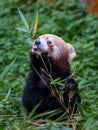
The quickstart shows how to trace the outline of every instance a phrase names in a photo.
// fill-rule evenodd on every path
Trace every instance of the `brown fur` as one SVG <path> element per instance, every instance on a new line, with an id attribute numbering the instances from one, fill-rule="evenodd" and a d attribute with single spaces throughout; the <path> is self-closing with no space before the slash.
<path id="1" fill-rule="evenodd" d="M 71 113 L 76 113 L 78 109 L 77 102 L 80 103 L 81 101 L 80 94 L 79 96 L 78 90 L 78 86 L 77 84 L 72 77 L 72 74 L 70 68 L 70 64 L 72 60 L 75 56 L 76 54 L 74 48 L 69 44 L 64 41 L 64 40 L 57 36 L 52 34 L 44 34 L 46 35 L 42 35 L 35 41 L 34 42 L 32 46 L 32 50 L 30 54 L 31 66 L 31 71 L 28 77 L 28 78 L 25 89 L 24 90 L 23 97 L 22 101 L 24 106 L 26 110 L 26 112 L 28 115 L 39 102 L 40 104 L 36 111 L 39 113 L 47 111 L 55 110 L 60 108 L 62 110 L 61 114 L 59 114 L 52 118 L 56 118 L 60 116 L 61 116 L 62 112 L 64 113 L 67 112 L 68 114 Z M 61 90 L 60 84 L 54 84 L 56 85 L 51 84 L 51 81 L 58 79 L 59 77 L 61 80 L 65 80 L 62 83 L 62 84 L 64 88 L 62 89 Z M 69 95 L 71 94 L 72 96 L 70 97 Z M 49 44 L 48 41 L 51 41 Z M 47 74 L 48 71 L 48 76 Z"/>

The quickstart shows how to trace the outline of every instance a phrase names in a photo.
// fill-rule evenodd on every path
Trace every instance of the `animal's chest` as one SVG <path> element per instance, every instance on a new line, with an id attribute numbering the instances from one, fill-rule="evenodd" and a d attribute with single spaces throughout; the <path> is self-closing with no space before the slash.
<path id="1" fill-rule="evenodd" d="M 60 85 L 58 84 L 52 84 L 52 81 L 55 80 L 54 77 L 53 77 L 48 73 L 45 71 L 43 69 L 40 73 L 39 78 L 40 76 L 40 81 L 39 79 L 38 84 L 40 88 L 42 88 L 44 89 L 42 90 L 47 90 L 45 89 L 44 88 L 47 88 L 49 92 L 49 96 L 51 97 L 55 97 L 56 96 L 60 98 L 62 98 L 64 91 L 62 90 Z"/>
<path id="2" fill-rule="evenodd" d="M 51 80 L 50 82 L 50 79 L 49 75 L 46 71 L 42 70 L 41 70 L 38 76 L 39 76 L 38 86 L 41 88 L 49 88 Z"/>

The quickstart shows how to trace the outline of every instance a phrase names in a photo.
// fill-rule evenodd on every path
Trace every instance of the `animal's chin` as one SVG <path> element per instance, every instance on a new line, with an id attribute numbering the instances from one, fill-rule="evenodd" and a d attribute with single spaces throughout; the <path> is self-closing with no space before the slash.
<path id="1" fill-rule="evenodd" d="M 48 56 L 48 52 L 46 51 L 42 51 L 38 49 L 32 49 L 31 53 L 32 51 L 32 54 L 35 54 L 37 56 Z"/>
<path id="2" fill-rule="evenodd" d="M 44 56 L 48 56 L 48 52 L 44 50 L 43 50 L 38 46 L 34 44 L 33 44 L 31 52 L 33 53 L 31 54 L 35 54 L 37 57 Z"/>

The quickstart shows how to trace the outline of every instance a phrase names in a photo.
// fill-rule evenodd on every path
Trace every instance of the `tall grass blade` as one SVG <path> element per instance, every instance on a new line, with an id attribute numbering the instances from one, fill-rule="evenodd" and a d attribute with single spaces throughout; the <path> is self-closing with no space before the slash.
<path id="1" fill-rule="evenodd" d="M 4 103 L 7 99 L 8 100 L 9 97 L 11 92 L 11 87 L 8 91 L 8 92 L 4 100 L 3 101 Z"/>
<path id="2" fill-rule="evenodd" d="M 81 105 L 77 103 L 80 114 L 84 117 L 85 115 Z"/>
<path id="3" fill-rule="evenodd" d="M 22 32 L 27 33 L 27 30 L 23 28 L 15 28 L 19 31 Z"/>
<path id="4" fill-rule="evenodd" d="M 59 110 L 51 110 L 53 111 L 49 111 L 37 114 L 36 115 L 32 117 L 32 121 L 33 120 L 44 117 L 47 119 L 49 119 L 54 116 L 56 116 L 56 115 L 61 113 L 61 111 Z"/>
<path id="5" fill-rule="evenodd" d="M 61 121 L 66 118 L 64 117 L 67 117 L 67 112 L 64 113 L 60 115 L 62 116 L 59 116 L 56 120 L 55 118 L 56 123 L 57 121 Z"/>
<path id="6" fill-rule="evenodd" d="M 33 36 L 34 37 L 37 31 L 38 23 L 38 12 L 36 12 L 36 16 L 34 25 Z"/>
<path id="7" fill-rule="evenodd" d="M 95 122 L 93 118 L 92 116 L 92 118 L 88 118 L 83 127 L 82 130 L 94 130 L 91 128 L 92 126 Z"/>
<path id="8" fill-rule="evenodd" d="M 31 112 L 28 117 L 28 119 L 31 119 L 34 114 L 35 114 L 37 109 L 40 105 L 42 101 L 40 101 L 34 108 Z"/>
<path id="9" fill-rule="evenodd" d="M 28 33 L 29 31 L 29 23 L 28 25 L 27 21 L 25 17 L 19 8 L 18 7 L 18 11 L 21 18 L 27 30 Z"/>
<path id="10" fill-rule="evenodd" d="M 55 110 L 55 111 L 51 113 L 46 116 L 46 119 L 52 119 L 50 118 L 55 117 L 61 114 L 62 110 L 59 109 Z"/>
<path id="11" fill-rule="evenodd" d="M 12 61 L 4 70 L 0 75 L 0 83 L 2 80 L 8 72 L 14 65 L 16 59 Z"/>

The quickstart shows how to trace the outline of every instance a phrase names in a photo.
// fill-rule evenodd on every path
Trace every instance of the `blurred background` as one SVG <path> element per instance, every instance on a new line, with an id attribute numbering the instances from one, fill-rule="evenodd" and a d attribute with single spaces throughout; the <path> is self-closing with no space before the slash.
<path id="1" fill-rule="evenodd" d="M 43 129 L 56 130 L 71 130 L 70 125 L 65 122 L 64 125 L 53 122 L 48 122 L 48 124 L 43 123 L 44 127 L 41 127 L 41 124 L 39 122 L 39 127 L 34 126 L 30 121 L 26 119 L 22 105 L 21 100 L 22 94 L 29 71 L 29 52 L 31 48 L 28 42 L 32 41 L 40 35 L 46 33 L 50 33 L 58 35 L 66 41 L 73 45 L 77 53 L 77 57 L 75 59 L 72 63 L 71 67 L 74 74 L 74 79 L 78 82 L 79 86 L 79 90 L 82 97 L 82 104 L 80 108 L 80 114 L 77 115 L 79 116 L 75 121 L 75 126 L 74 130 L 98 130 L 98 0 L 38 0 L 9 0 L 5 1 L 0 0 L 0 130 L 11 130 L 40 129 L 45 130 Z M 35 22 L 36 12 L 38 12 L 38 26 L 37 31 L 34 37 L 32 39 L 31 33 L 26 32 L 24 24 L 18 12 L 18 7 L 25 17 L 29 26 L 32 32 Z"/>

